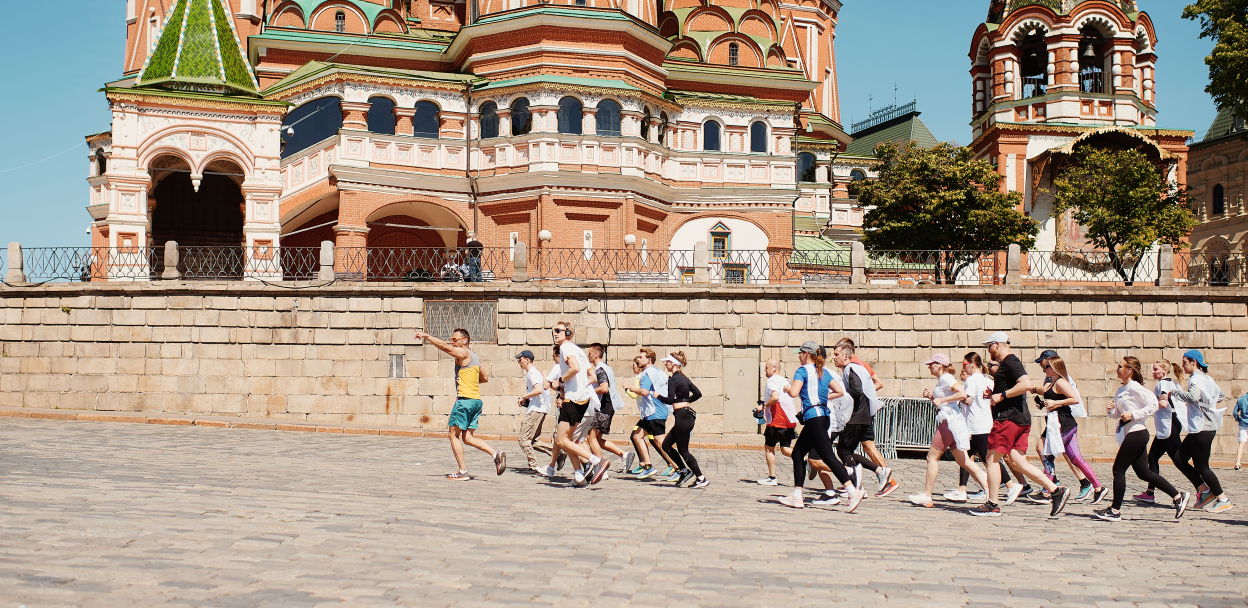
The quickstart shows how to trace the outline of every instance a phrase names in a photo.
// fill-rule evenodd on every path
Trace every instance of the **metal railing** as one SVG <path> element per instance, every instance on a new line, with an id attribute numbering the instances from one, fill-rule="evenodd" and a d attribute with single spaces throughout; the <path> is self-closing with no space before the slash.
<path id="1" fill-rule="evenodd" d="M 1213 286 L 1248 286 L 1248 254 L 1224 252 L 1202 252 L 1184 251 L 1176 253 L 1174 263 L 1176 277 L 1190 285 Z"/>
<path id="2" fill-rule="evenodd" d="M 158 276 L 155 271 L 156 264 L 162 257 L 160 250 L 146 247 L 129 248 L 75 247 L 37 247 L 23 250 L 24 271 L 29 282 L 65 281 L 84 282 L 103 280 L 125 281 L 150 280 Z"/>
<path id="3" fill-rule="evenodd" d="M 898 283 L 963 285 L 1000 284 L 1004 282 L 1006 267 L 1005 253 L 1001 251 L 939 250 L 875 250 L 867 252 L 867 265 L 866 272 L 869 282 L 878 283 L 894 282 Z"/>
<path id="4" fill-rule="evenodd" d="M 1127 256 L 1115 256 L 1103 251 L 1080 251 L 1074 252 L 1033 250 L 1026 253 L 1022 266 L 1022 279 L 1024 283 L 1071 284 L 1093 283 L 1152 284 L 1159 278 L 1158 252 L 1145 252 L 1137 257 Z"/>
<path id="5" fill-rule="evenodd" d="M 362 248 L 335 248 L 334 253 L 334 266 L 336 279 L 346 281 L 463 282 L 488 282 L 510 277 L 513 265 L 511 248 Z"/>
<path id="6" fill-rule="evenodd" d="M 537 280 L 597 280 L 627 283 L 672 283 L 689 282 L 693 281 L 694 259 L 693 250 L 610 249 L 555 248 L 542 247 L 529 250 L 530 278 Z"/>
<path id="7" fill-rule="evenodd" d="M 930 400 L 924 398 L 884 397 L 882 407 L 876 412 L 874 424 L 877 447 L 886 458 L 896 458 L 898 449 L 911 450 L 926 450 L 931 444 L 935 428 L 937 412 L 936 408 Z"/>

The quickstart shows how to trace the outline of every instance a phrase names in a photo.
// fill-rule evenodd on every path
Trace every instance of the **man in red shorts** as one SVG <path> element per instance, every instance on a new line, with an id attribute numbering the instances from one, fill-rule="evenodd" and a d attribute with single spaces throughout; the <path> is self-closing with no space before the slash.
<path id="1" fill-rule="evenodd" d="M 1031 385 L 1022 362 L 1011 351 L 1008 335 L 1003 332 L 995 332 L 982 341 L 991 358 L 1001 363 L 994 377 L 994 387 L 985 391 L 985 396 L 990 398 L 992 403 L 993 425 L 988 438 L 988 499 L 983 505 L 970 510 L 972 515 L 999 517 L 1001 512 L 997 502 L 1001 480 L 1000 460 L 1007 457 L 1013 468 L 1044 487 L 1051 495 L 1051 516 L 1056 516 L 1064 508 L 1068 498 L 1067 489 L 1055 484 L 1039 469 L 1026 460 L 1031 420 L 1025 398 Z"/>

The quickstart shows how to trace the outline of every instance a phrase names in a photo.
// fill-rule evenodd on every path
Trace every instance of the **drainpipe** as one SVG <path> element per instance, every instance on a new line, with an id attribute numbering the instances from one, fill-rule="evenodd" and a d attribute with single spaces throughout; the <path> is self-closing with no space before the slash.
<path id="1" fill-rule="evenodd" d="M 473 82 L 465 82 L 466 111 L 465 116 L 464 133 L 466 145 L 465 174 L 469 187 L 469 204 L 473 211 L 472 226 L 474 238 L 478 237 L 478 205 L 477 176 L 473 173 L 472 161 L 474 149 L 471 128 L 472 90 Z"/>

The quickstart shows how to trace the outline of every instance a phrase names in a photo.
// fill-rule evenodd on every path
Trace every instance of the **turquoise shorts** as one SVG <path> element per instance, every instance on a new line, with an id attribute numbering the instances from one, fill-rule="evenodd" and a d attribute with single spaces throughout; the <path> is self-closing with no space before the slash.
<path id="1" fill-rule="evenodd" d="M 478 428 L 478 420 L 482 411 L 483 403 L 481 399 L 467 399 L 461 398 L 456 400 L 450 413 L 449 422 L 449 427 L 459 428 L 465 430 L 474 430 Z"/>

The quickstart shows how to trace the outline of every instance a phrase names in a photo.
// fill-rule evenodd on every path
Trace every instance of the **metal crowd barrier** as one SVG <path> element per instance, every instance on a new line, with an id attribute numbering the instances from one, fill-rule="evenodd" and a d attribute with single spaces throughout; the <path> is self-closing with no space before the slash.
<path id="1" fill-rule="evenodd" d="M 877 412 L 875 418 L 875 440 L 877 447 L 886 458 L 895 458 L 899 449 L 910 450 L 925 450 L 930 446 L 934 433 L 937 412 L 932 402 L 925 398 L 883 397 L 884 404 Z"/>

